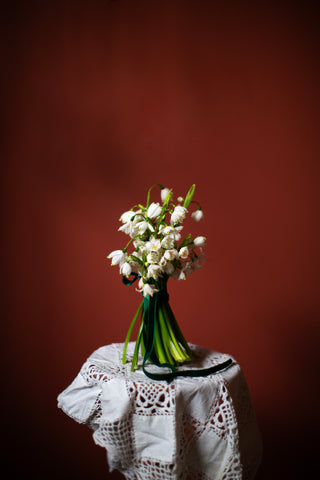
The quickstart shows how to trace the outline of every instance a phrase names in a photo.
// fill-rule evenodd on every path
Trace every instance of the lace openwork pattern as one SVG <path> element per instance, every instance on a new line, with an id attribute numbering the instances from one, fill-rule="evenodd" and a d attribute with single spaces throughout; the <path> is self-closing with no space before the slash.
<path id="1" fill-rule="evenodd" d="M 149 379 L 139 370 L 135 372 L 130 371 L 130 357 L 133 351 L 133 344 L 129 344 L 128 353 L 128 364 L 122 364 L 121 359 L 123 344 L 114 344 L 99 349 L 89 358 L 80 371 L 81 381 L 87 386 L 96 389 L 97 393 L 89 411 L 83 422 L 94 429 L 94 439 L 97 444 L 107 449 L 109 468 L 121 471 L 128 480 L 248 480 L 253 479 L 261 458 L 260 439 L 246 381 L 239 366 L 235 361 L 230 368 L 218 374 L 203 378 L 179 378 L 169 384 L 163 381 L 156 382 Z M 190 345 L 197 354 L 194 364 L 195 368 L 204 368 L 224 361 L 228 356 Z M 64 409 L 68 414 L 68 406 L 64 405 Z M 193 364 L 188 364 L 188 369 L 192 368 Z M 60 401 L 64 402 L 62 392 Z"/>

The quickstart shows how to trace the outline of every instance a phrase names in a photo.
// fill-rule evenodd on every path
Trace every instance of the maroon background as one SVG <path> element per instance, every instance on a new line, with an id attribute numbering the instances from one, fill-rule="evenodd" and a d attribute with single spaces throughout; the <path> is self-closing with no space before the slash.
<path id="1" fill-rule="evenodd" d="M 190 225 L 193 233 L 207 236 L 207 265 L 184 282 L 170 281 L 171 305 L 188 341 L 235 355 L 241 365 L 248 381 L 264 441 L 264 457 L 258 479 L 307 478 L 313 469 L 319 426 L 317 386 L 319 338 L 319 155 L 319 19 L 315 2 L 284 2 L 162 1 L 119 0 L 112 2 L 8 2 L 2 12 L 5 52 L 2 62 L 2 109 L 4 113 L 2 163 L 4 286 L 5 333 L 2 351 L 6 361 L 7 386 L 2 395 L 5 402 L 6 444 L 10 470 L 7 478 L 19 478 L 29 473 L 33 479 L 118 479 L 119 473 L 108 474 L 104 450 L 94 445 L 89 429 L 74 422 L 56 408 L 56 396 L 70 383 L 89 354 L 101 345 L 123 340 L 140 298 L 133 288 L 126 290 L 117 271 L 105 258 L 110 251 L 123 247 L 127 237 L 117 231 L 119 215 L 137 202 L 145 202 L 147 187 L 159 181 L 183 196 L 192 183 L 197 183 L 196 196 L 204 208 L 205 221 Z"/>

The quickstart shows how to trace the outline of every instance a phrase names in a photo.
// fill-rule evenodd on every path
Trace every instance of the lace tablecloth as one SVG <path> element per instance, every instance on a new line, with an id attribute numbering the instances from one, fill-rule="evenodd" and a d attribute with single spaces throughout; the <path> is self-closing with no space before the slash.
<path id="1" fill-rule="evenodd" d="M 71 385 L 58 396 L 58 406 L 77 422 L 85 424 L 94 430 L 93 437 L 96 444 L 106 448 L 110 470 L 117 469 L 129 480 L 238 480 L 253 479 L 261 459 L 261 441 L 246 381 L 240 367 L 235 360 L 229 368 L 216 374 L 199 378 L 179 377 L 170 383 L 148 379 L 140 369 L 134 372 L 130 372 L 130 363 L 122 364 L 123 344 L 112 344 L 98 349 L 88 359 Z M 197 360 L 184 368 L 205 368 L 227 360 L 231 356 L 189 345 L 198 355 Z M 128 359 L 132 359 L 134 343 L 130 342 L 128 349 Z"/>

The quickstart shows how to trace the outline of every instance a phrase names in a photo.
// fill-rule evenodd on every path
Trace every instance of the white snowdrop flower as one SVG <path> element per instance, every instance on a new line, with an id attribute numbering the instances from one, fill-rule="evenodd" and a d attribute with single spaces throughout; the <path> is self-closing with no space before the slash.
<path id="1" fill-rule="evenodd" d="M 147 283 L 142 287 L 143 294 L 145 297 L 149 295 L 152 297 L 154 293 L 159 291 L 160 290 L 156 289 L 154 285 L 151 285 Z"/>
<path id="2" fill-rule="evenodd" d="M 177 198 L 177 201 L 181 203 L 184 202 L 184 198 L 180 196 Z"/>
<path id="3" fill-rule="evenodd" d="M 196 247 L 200 247 L 205 245 L 206 238 L 203 236 L 200 236 L 196 237 L 193 241 L 193 242 Z"/>
<path id="4" fill-rule="evenodd" d="M 136 290 L 141 292 L 143 288 L 144 284 L 144 282 L 142 278 L 140 278 L 138 282 L 138 289 L 136 289 Z"/>
<path id="5" fill-rule="evenodd" d="M 178 280 L 186 280 L 186 276 L 183 270 L 182 270 L 179 275 L 178 278 Z"/>
<path id="6" fill-rule="evenodd" d="M 179 256 L 184 259 L 186 259 L 187 258 L 189 254 L 189 250 L 187 246 L 183 247 L 179 250 Z"/>
<path id="7" fill-rule="evenodd" d="M 137 227 L 139 234 L 143 235 L 148 228 L 151 232 L 154 232 L 154 229 L 152 225 L 148 222 L 144 220 L 137 224 Z"/>
<path id="8" fill-rule="evenodd" d="M 140 254 L 144 249 L 145 247 L 145 242 L 142 240 L 138 238 L 137 237 L 134 241 L 133 239 L 133 244 L 136 250 L 137 249 L 139 250 L 136 252 L 135 253 L 136 256 L 139 256 L 138 253 Z"/>
<path id="9" fill-rule="evenodd" d="M 115 265 L 119 264 L 120 266 L 121 267 L 126 260 L 126 254 L 121 250 L 117 250 L 112 252 L 107 256 L 107 258 L 112 259 L 111 265 Z"/>
<path id="10" fill-rule="evenodd" d="M 161 257 L 161 250 L 157 250 L 159 251 L 151 251 L 147 256 L 147 262 L 151 264 L 153 264 L 158 263 Z"/>
<path id="11" fill-rule="evenodd" d="M 172 273 L 173 273 L 175 269 L 172 263 L 171 262 L 167 262 L 165 266 L 164 267 L 164 272 L 168 275 L 172 275 Z"/>
<path id="12" fill-rule="evenodd" d="M 162 248 L 168 249 L 172 249 L 173 248 L 175 244 L 175 240 L 173 236 L 174 235 L 167 235 L 162 239 L 161 244 Z"/>
<path id="13" fill-rule="evenodd" d="M 159 203 L 151 203 L 147 211 L 147 217 L 150 218 L 155 218 L 159 216 L 161 212 L 161 205 L 160 207 Z"/>
<path id="14" fill-rule="evenodd" d="M 184 207 L 179 205 L 177 206 L 176 206 L 171 216 L 171 224 L 180 223 L 182 222 L 186 215 L 187 209 Z"/>
<path id="15" fill-rule="evenodd" d="M 179 252 L 175 249 L 170 249 L 165 251 L 164 256 L 165 259 L 171 261 L 179 257 Z"/>
<path id="16" fill-rule="evenodd" d="M 158 251 L 161 247 L 161 243 L 160 239 L 157 239 L 153 237 L 150 237 L 149 241 L 145 243 L 145 250 L 148 252 L 154 252 Z"/>
<path id="17" fill-rule="evenodd" d="M 167 261 L 167 258 L 166 260 L 165 255 L 163 255 L 160 260 L 159 263 L 159 264 L 162 268 L 166 265 Z"/>
<path id="18" fill-rule="evenodd" d="M 130 222 L 126 222 L 128 223 L 124 223 L 121 227 L 120 226 L 118 230 L 121 231 L 126 234 L 130 235 L 132 230 L 132 223 Z"/>
<path id="19" fill-rule="evenodd" d="M 127 262 L 125 262 L 120 268 L 120 273 L 125 276 L 127 277 L 131 275 L 132 269 L 131 265 Z"/>
<path id="20" fill-rule="evenodd" d="M 166 198 L 166 197 L 170 191 L 171 190 L 167 188 L 163 188 L 162 190 L 161 188 L 161 198 L 162 202 L 164 202 Z"/>
<path id="21" fill-rule="evenodd" d="M 165 226 L 167 227 L 163 227 L 162 231 L 160 232 L 166 235 L 168 235 L 174 232 L 174 230 L 175 230 L 173 226 Z"/>
<path id="22" fill-rule="evenodd" d="M 127 223 L 131 221 L 132 217 L 134 217 L 137 212 L 135 212 L 131 210 L 132 211 L 127 211 L 122 214 L 119 220 L 120 221 L 122 221 L 122 223 Z"/>
<path id="23" fill-rule="evenodd" d="M 197 210 L 191 214 L 191 217 L 197 222 L 198 222 L 204 218 L 204 216 L 203 211 L 198 209 L 199 210 Z"/>
<path id="24" fill-rule="evenodd" d="M 163 233 L 166 235 L 173 235 L 174 239 L 177 241 L 179 241 L 181 237 L 180 231 L 181 232 L 183 228 L 183 226 L 174 227 L 172 226 L 168 226 L 164 228 L 162 233 Z"/>
<path id="25" fill-rule="evenodd" d="M 156 280 L 160 277 L 158 276 L 162 276 L 163 272 L 162 268 L 158 265 L 152 264 L 148 267 L 147 272 L 147 278 L 153 278 Z"/>

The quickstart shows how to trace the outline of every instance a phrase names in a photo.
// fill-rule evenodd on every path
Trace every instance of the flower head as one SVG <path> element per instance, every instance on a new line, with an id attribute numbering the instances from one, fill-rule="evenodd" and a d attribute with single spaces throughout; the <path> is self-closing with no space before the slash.
<path id="1" fill-rule="evenodd" d="M 130 276 L 130 275 L 132 271 L 132 266 L 127 262 L 125 262 L 120 268 L 120 273 L 123 273 L 121 274 L 127 277 Z"/>
<path id="2" fill-rule="evenodd" d="M 171 216 L 171 224 L 181 223 L 184 219 L 186 215 L 187 211 L 188 210 L 184 207 L 180 205 L 179 205 L 177 206 L 176 206 Z"/>
<path id="3" fill-rule="evenodd" d="M 197 210 L 191 214 L 191 217 L 197 222 L 198 222 L 204 218 L 203 210 L 199 209 Z"/>
<path id="4" fill-rule="evenodd" d="M 186 259 L 187 258 L 189 254 L 189 250 L 187 246 L 182 247 L 179 251 L 179 255 L 182 259 Z"/>
<path id="5" fill-rule="evenodd" d="M 148 267 L 147 272 L 147 277 L 148 279 L 152 278 L 156 280 L 163 275 L 163 270 L 161 266 L 160 265 L 152 264 Z"/>
<path id="6" fill-rule="evenodd" d="M 172 203 L 173 196 L 172 191 L 156 183 L 148 192 L 146 206 L 139 204 L 124 212 L 120 217 L 121 226 L 119 230 L 129 236 L 130 240 L 122 250 L 116 250 L 107 255 L 111 260 L 112 265 L 119 265 L 120 273 L 127 278 L 133 273 L 139 277 L 139 291 L 145 295 L 152 295 L 166 284 L 168 277 L 183 279 L 192 272 L 200 267 L 204 259 L 202 250 L 205 245 L 205 237 L 199 236 L 193 239 L 191 234 L 186 234 L 181 242 L 181 235 L 183 228 L 181 224 L 187 215 L 190 202 L 198 203 L 198 210 L 191 215 L 194 220 L 199 221 L 203 216 L 200 204 L 192 199 L 194 194 L 195 184 L 190 188 L 185 197 L 178 197 L 178 205 Z M 157 202 L 151 202 L 151 189 L 158 185 L 161 189 L 161 204 Z"/>
<path id="7" fill-rule="evenodd" d="M 161 206 L 158 204 L 160 203 L 151 203 L 147 211 L 147 217 L 153 219 L 151 218 L 155 218 L 159 216 L 161 212 Z"/>
<path id="8" fill-rule="evenodd" d="M 205 245 L 206 238 L 203 236 L 198 236 L 200 237 L 196 237 L 193 241 L 194 245 L 197 247 L 201 247 Z"/>
<path id="9" fill-rule="evenodd" d="M 143 293 L 144 298 L 145 297 L 149 295 L 150 295 L 152 298 L 154 293 L 160 291 L 153 285 L 149 285 L 151 284 L 145 283 L 142 289 Z"/>
<path id="10" fill-rule="evenodd" d="M 115 265 L 120 264 L 121 267 L 126 260 L 126 254 L 121 250 L 115 250 L 108 255 L 107 258 L 112 259 L 111 265 Z"/>

